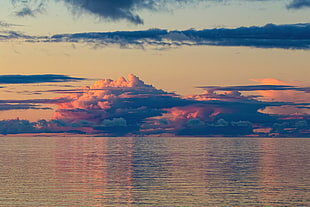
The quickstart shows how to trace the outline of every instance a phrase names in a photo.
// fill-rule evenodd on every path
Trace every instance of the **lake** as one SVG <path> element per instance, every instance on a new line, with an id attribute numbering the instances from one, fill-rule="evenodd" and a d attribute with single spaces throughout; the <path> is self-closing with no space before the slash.
<path id="1" fill-rule="evenodd" d="M 209 206 L 213 207 L 246 206 L 268 207 L 279 206 L 310 206 L 310 139 L 304 138 L 193 138 L 169 137 L 165 138 L 145 137 L 116 138 L 96 137 L 0 137 L 0 206 L 8 207 L 13 206 L 123 206 L 154 206 L 158 207 L 173 206 Z"/>

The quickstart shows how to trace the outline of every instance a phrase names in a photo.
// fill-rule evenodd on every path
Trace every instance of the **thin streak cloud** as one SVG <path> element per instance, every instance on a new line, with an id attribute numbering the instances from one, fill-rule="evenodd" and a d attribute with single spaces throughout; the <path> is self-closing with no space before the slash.
<path id="1" fill-rule="evenodd" d="M 42 75 L 0 75 L 0 84 L 24 84 L 41 83 L 60 82 L 71 82 L 85 80 L 85 78 L 80 78 L 72 77 L 64 75 L 52 74 L 44 74 Z"/>
<path id="2" fill-rule="evenodd" d="M 264 91 L 268 90 L 281 91 L 291 90 L 308 92 L 309 88 L 305 87 L 299 87 L 287 85 L 251 85 L 247 86 L 230 86 L 226 87 L 212 86 L 200 86 L 196 88 L 201 88 L 206 90 L 215 91 Z"/>
<path id="3" fill-rule="evenodd" d="M 0 19 L 0 27 L 9 28 L 10 27 L 21 26 L 23 25 L 16 24 L 12 24 L 5 21 L 1 21 Z"/>
<path id="4" fill-rule="evenodd" d="M 20 104 L 22 103 L 14 104 L 6 104 L 0 103 L 0 111 L 15 110 L 25 110 L 29 109 L 44 110 L 52 110 L 52 108 L 48 107 L 44 107 L 34 104 Z"/>

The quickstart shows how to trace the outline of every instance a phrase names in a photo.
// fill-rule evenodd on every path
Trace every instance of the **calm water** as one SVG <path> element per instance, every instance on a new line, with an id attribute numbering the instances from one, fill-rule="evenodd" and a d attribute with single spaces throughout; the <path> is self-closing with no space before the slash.
<path id="1" fill-rule="evenodd" d="M 268 207 L 279 206 L 310 206 L 310 139 L 224 138 L 101 138 L 39 137 L 27 138 L 1 137 L 0 142 L 0 206 L 106 206 L 154 206 L 158 207 L 171 206 L 226 206 L 264 206 Z"/>

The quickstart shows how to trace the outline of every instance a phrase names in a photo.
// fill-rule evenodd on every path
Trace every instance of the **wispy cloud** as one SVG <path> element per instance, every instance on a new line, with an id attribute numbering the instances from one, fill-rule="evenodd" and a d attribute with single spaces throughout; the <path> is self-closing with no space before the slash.
<path id="1" fill-rule="evenodd" d="M 0 20 L 0 27 L 5 27 L 5 28 L 18 26 L 22 26 L 23 25 L 9 23 L 5 21 Z"/>
<path id="2" fill-rule="evenodd" d="M 0 84 L 21 84 L 40 83 L 59 82 L 71 82 L 85 80 L 85 78 L 80 78 L 72 77 L 64 75 L 54 74 L 42 74 L 40 75 L 0 75 Z"/>
<path id="3" fill-rule="evenodd" d="M 12 3 L 17 11 L 14 12 L 16 16 L 21 17 L 34 17 L 38 14 L 44 13 L 47 0 L 11 0 Z"/>
<path id="4" fill-rule="evenodd" d="M 26 35 L 21 32 L 16 31 L 12 30 L 3 30 L 1 31 L 0 32 L 0 41 L 14 40 L 19 39 L 24 41 L 28 41 L 32 39 L 35 39 L 35 37 L 30 36 Z"/>

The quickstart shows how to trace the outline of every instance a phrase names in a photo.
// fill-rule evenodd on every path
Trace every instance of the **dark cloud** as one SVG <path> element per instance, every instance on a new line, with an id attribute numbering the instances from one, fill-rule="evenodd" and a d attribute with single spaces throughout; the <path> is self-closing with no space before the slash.
<path id="1" fill-rule="evenodd" d="M 72 77 L 64 75 L 52 74 L 44 74 L 42 75 L 0 75 L 0 84 L 22 84 L 39 83 L 58 82 L 69 82 L 85 80 L 84 78 L 80 78 Z"/>
<path id="2" fill-rule="evenodd" d="M 298 9 L 309 8 L 310 6 L 310 0 L 294 0 L 286 7 L 289 9 Z"/>
<path id="3" fill-rule="evenodd" d="M 63 34 L 53 35 L 49 41 L 60 42 L 81 42 L 92 43 L 100 45 L 118 44 L 123 47 L 137 46 L 142 47 L 146 46 L 163 47 L 169 47 L 187 45 L 187 46 L 196 45 L 232 46 L 243 46 L 263 48 L 303 49 L 307 50 L 310 49 L 310 23 L 305 23 L 303 24 L 279 25 L 270 24 L 260 27 L 255 26 L 251 27 L 243 27 L 232 29 L 221 28 L 219 29 L 191 30 L 177 31 L 171 31 L 158 29 L 154 29 L 143 31 L 123 31 L 119 32 L 87 33 Z"/>
<path id="4" fill-rule="evenodd" d="M 78 15 L 80 14 L 87 13 L 102 18 L 115 21 L 122 20 L 126 20 L 134 24 L 143 24 L 143 19 L 137 12 L 144 9 L 155 11 L 163 9 L 167 9 L 168 4 L 174 6 L 180 4 L 194 2 L 195 4 L 204 0 L 57 0 L 57 2 L 61 2 L 65 4 L 73 13 Z M 13 4 L 17 10 L 15 13 L 16 15 L 21 17 L 30 16 L 35 16 L 40 13 L 44 12 L 47 6 L 47 0 L 11 0 Z"/>
<path id="5" fill-rule="evenodd" d="M 154 29 L 139 31 L 127 31 L 105 32 L 85 33 L 63 34 L 56 34 L 49 37 L 45 36 L 28 36 L 18 32 L 12 31 L 0 31 L 0 40 L 18 39 L 22 39 L 27 42 L 63 42 L 86 43 L 98 47 L 103 46 L 118 45 L 122 48 L 149 48 L 162 49 L 183 46 L 201 46 L 205 45 L 218 46 L 240 46 L 262 48 L 302 49 L 305 50 L 310 50 L 310 23 L 300 23 L 302 24 L 279 25 L 270 24 L 260 27 L 256 26 L 248 27 L 241 27 L 232 29 L 222 28 L 199 30 L 195 30 L 171 31 L 159 29 Z"/>
<path id="6" fill-rule="evenodd" d="M 154 6 L 155 1 L 150 1 L 140 0 L 136 1 L 132 0 L 116 0 L 118 1 L 104 0 L 63 0 L 66 4 L 70 6 L 75 13 L 85 12 L 96 15 L 100 17 L 106 18 L 112 20 L 116 20 L 125 19 L 135 24 L 143 24 L 143 21 L 141 17 L 135 13 L 135 10 L 142 8 L 146 8 Z"/>
<path id="7" fill-rule="evenodd" d="M 18 120 L 4 120 L 0 121 L 0 134 L 5 134 L 3 135 L 10 134 L 29 133 L 33 133 L 37 131 L 36 130 L 32 123 L 26 120 L 20 120 L 16 119 Z"/>

